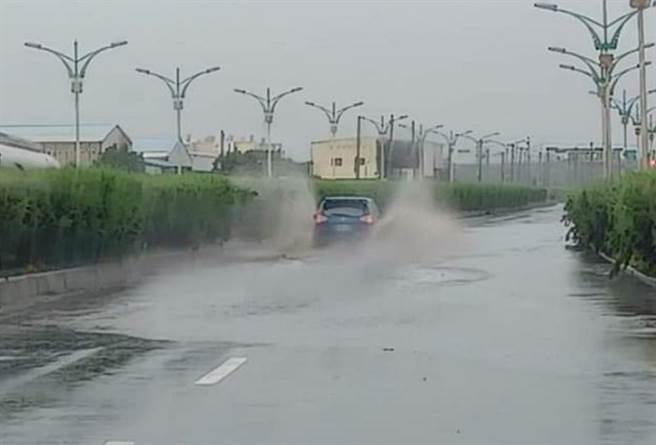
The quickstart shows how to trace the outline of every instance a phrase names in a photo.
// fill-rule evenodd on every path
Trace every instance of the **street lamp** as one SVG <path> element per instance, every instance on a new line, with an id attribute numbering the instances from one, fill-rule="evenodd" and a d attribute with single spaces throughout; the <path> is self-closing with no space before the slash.
<path id="1" fill-rule="evenodd" d="M 572 65 L 564 64 L 559 65 L 560 68 L 568 70 L 582 74 L 590 78 L 594 83 L 597 89 L 597 94 L 601 101 L 602 111 L 602 144 L 604 148 L 604 174 L 607 179 L 611 177 L 612 148 L 611 125 L 610 117 L 611 99 L 614 93 L 617 84 L 624 75 L 640 67 L 640 65 L 630 67 L 617 73 L 613 73 L 621 60 L 639 51 L 638 48 L 625 52 L 616 58 L 611 54 L 605 53 L 601 53 L 598 62 L 590 58 L 563 48 L 557 47 L 548 47 L 549 51 L 571 56 L 579 60 L 585 65 L 587 69 L 582 69 Z M 653 43 L 647 47 L 654 47 Z"/>
<path id="2" fill-rule="evenodd" d="M 411 129 L 412 133 L 412 141 L 413 147 L 417 152 L 419 160 L 418 165 L 421 178 L 425 177 L 424 176 L 425 160 L 425 142 L 428 135 L 432 133 L 434 134 L 438 134 L 437 130 L 443 128 L 443 125 L 435 125 L 424 130 L 423 124 L 419 124 L 419 129 L 416 140 L 417 142 L 415 145 L 415 123 L 416 122 L 412 121 Z M 408 128 L 408 125 L 399 124 L 399 127 Z"/>
<path id="3" fill-rule="evenodd" d="M 500 178 L 502 183 L 505 183 L 505 173 L 506 151 L 508 148 L 508 144 L 496 140 L 490 139 L 487 142 L 487 143 L 496 145 L 502 148 L 501 152 L 497 153 L 501 156 L 501 170 L 500 168 L 501 176 Z M 490 155 L 490 151 L 488 148 L 486 151 L 486 160 L 489 169 Z"/>
<path id="4" fill-rule="evenodd" d="M 181 113 L 183 109 L 184 101 L 189 85 L 198 77 L 218 71 L 221 68 L 217 66 L 206 69 L 196 73 L 182 80 L 180 78 L 180 68 L 176 67 L 176 76 L 174 80 L 149 70 L 140 68 L 134 69 L 139 73 L 152 76 L 163 81 L 169 90 L 173 101 L 173 108 L 176 113 L 177 140 L 182 143 L 183 143 L 181 128 Z"/>
<path id="5" fill-rule="evenodd" d="M 333 108 L 329 109 L 323 106 L 306 100 L 305 104 L 318 109 L 325 113 L 330 125 L 330 130 L 332 138 L 335 138 L 340 120 L 343 115 L 347 110 L 358 107 L 364 105 L 364 102 L 360 101 L 344 107 L 340 109 L 336 109 L 336 102 L 332 102 L 332 107 Z"/>
<path id="6" fill-rule="evenodd" d="M 83 56 L 79 56 L 78 49 L 78 41 L 74 39 L 73 46 L 73 57 L 45 46 L 39 43 L 29 42 L 24 43 L 25 46 L 34 49 L 43 51 L 54 55 L 64 64 L 71 82 L 71 91 L 74 95 L 75 99 L 75 167 L 80 167 L 80 136 L 79 97 L 83 90 L 83 82 L 89 65 L 94 58 L 102 52 L 122 46 L 127 44 L 127 41 L 118 41 L 89 52 Z"/>
<path id="7" fill-rule="evenodd" d="M 637 23 L 638 23 L 639 50 L 640 74 L 640 107 L 643 112 L 641 120 L 641 153 L 647 153 L 649 144 L 647 121 L 647 115 L 644 111 L 648 109 L 647 95 L 646 70 L 645 40 L 644 23 L 644 10 L 651 6 L 651 0 L 630 0 L 630 6 L 635 9 L 638 15 Z M 647 156 L 643 156 L 641 160 L 642 168 L 648 168 L 648 163 Z"/>
<path id="8" fill-rule="evenodd" d="M 380 122 L 370 118 L 362 116 L 361 119 L 371 123 L 375 128 L 378 134 L 381 145 L 381 151 L 379 175 L 379 179 L 382 179 L 386 177 L 387 169 L 385 152 L 384 141 L 387 134 L 389 133 L 388 143 L 389 145 L 390 156 L 391 156 L 393 139 L 394 125 L 397 122 L 407 119 L 408 115 L 395 116 L 391 114 L 389 119 L 386 123 L 384 116 L 381 115 Z M 389 164 L 391 165 L 391 160 Z"/>
<path id="9" fill-rule="evenodd" d="M 615 99 L 611 99 L 611 107 L 617 110 L 623 126 L 623 136 L 624 150 L 626 150 L 628 146 L 628 134 L 627 130 L 629 121 L 632 115 L 633 109 L 641 98 L 641 94 L 627 100 L 626 90 L 623 90 L 623 95 L 621 103 Z M 652 94 L 656 93 L 656 89 L 648 90 L 648 94 Z"/>
<path id="10" fill-rule="evenodd" d="M 271 178 L 273 174 L 272 169 L 272 157 L 271 134 L 271 128 L 276 107 L 279 101 L 284 97 L 291 94 L 302 91 L 303 87 L 296 87 L 271 97 L 270 87 L 266 89 L 266 97 L 263 97 L 243 89 L 234 89 L 235 92 L 241 94 L 252 97 L 258 101 L 262 108 L 267 129 L 267 176 Z"/>
<path id="11" fill-rule="evenodd" d="M 477 171 L 477 178 L 478 182 L 482 182 L 482 175 L 483 177 L 482 169 L 483 147 L 485 143 L 489 142 L 490 139 L 501 134 L 498 132 L 496 132 L 485 135 L 479 138 L 475 138 L 469 135 L 469 132 L 456 134 L 459 137 L 463 137 L 472 141 L 476 144 L 476 152 L 478 168 Z"/>
<path id="12" fill-rule="evenodd" d="M 453 153 L 459 137 L 471 134 L 473 131 L 468 129 L 467 131 L 455 134 L 452 130 L 449 134 L 439 131 L 434 131 L 434 133 L 440 136 L 446 140 L 448 146 L 447 163 L 447 176 L 449 184 L 455 180 L 453 168 L 454 165 L 453 160 Z"/>
<path id="13" fill-rule="evenodd" d="M 599 53 L 599 62 L 600 72 L 598 78 L 595 82 L 598 86 L 599 94 L 603 104 L 602 125 L 603 129 L 604 161 L 604 172 L 607 179 L 611 176 L 611 154 L 610 105 L 610 97 L 613 87 L 610 92 L 607 85 L 611 80 L 609 71 L 613 65 L 614 55 L 610 52 L 617 49 L 622 30 L 628 21 L 636 15 L 641 16 L 643 11 L 650 3 L 646 0 L 631 0 L 631 5 L 637 9 L 621 16 L 611 21 L 608 16 L 607 0 L 603 0 L 603 17 L 601 22 L 587 16 L 568 10 L 560 8 L 558 5 L 549 3 L 536 3 L 534 7 L 554 12 L 559 12 L 574 17 L 584 25 L 591 35 L 595 48 Z M 646 47 L 642 38 L 639 48 L 633 52 L 641 51 L 640 68 L 644 69 L 646 65 L 644 58 L 644 51 Z M 643 18 L 639 17 L 639 26 Z M 587 59 L 586 64 L 593 59 Z M 590 64 L 590 70 L 595 71 Z"/>

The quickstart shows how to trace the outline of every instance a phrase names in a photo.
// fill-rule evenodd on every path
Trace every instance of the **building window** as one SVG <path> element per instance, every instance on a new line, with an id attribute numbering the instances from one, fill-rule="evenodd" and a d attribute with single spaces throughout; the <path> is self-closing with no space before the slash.
<path id="1" fill-rule="evenodd" d="M 334 158 L 333 161 L 333 165 L 339 167 L 343 166 L 342 165 L 342 158 Z"/>
<path id="2" fill-rule="evenodd" d="M 359 158 L 359 161 L 360 165 L 365 165 L 365 158 Z"/>

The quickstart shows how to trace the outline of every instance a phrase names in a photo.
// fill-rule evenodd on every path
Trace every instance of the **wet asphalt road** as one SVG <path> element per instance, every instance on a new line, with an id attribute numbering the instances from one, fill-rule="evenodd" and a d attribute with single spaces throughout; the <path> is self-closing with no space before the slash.
<path id="1" fill-rule="evenodd" d="M 656 444 L 656 292 L 625 277 L 610 283 L 605 275 L 609 267 L 581 253 L 565 249 L 559 207 L 505 217 L 473 221 L 464 230 L 462 252 L 421 264 L 371 263 L 338 253 L 314 253 L 297 258 L 241 262 L 205 261 L 173 266 L 137 288 L 107 297 L 65 299 L 33 313 L 29 318 L 5 319 L 0 327 L 0 444 L 103 444 L 110 440 L 149 444 L 410 444 Z M 196 381 L 231 358 L 246 358 L 245 362 L 215 385 L 195 385 Z"/>

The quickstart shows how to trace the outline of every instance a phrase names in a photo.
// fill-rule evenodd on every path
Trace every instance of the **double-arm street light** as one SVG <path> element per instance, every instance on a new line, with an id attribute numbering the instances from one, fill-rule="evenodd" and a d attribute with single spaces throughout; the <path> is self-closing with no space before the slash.
<path id="1" fill-rule="evenodd" d="M 443 125 L 437 125 L 424 129 L 423 124 L 419 124 L 419 128 L 415 139 L 415 121 L 412 121 L 410 128 L 412 132 L 412 147 L 416 152 L 418 159 L 419 176 L 423 179 L 425 171 L 425 143 L 426 139 L 429 134 L 438 134 L 439 129 L 443 128 Z M 408 128 L 408 126 L 403 124 L 399 124 L 399 127 Z"/>
<path id="2" fill-rule="evenodd" d="M 597 94 L 601 101 L 602 113 L 602 141 L 604 157 L 604 174 L 607 179 L 612 176 L 612 145 L 611 122 L 610 118 L 611 100 L 618 82 L 623 76 L 632 71 L 640 68 L 641 65 L 634 65 L 615 74 L 615 70 L 620 62 L 628 56 L 638 52 L 638 48 L 626 52 L 615 58 L 612 54 L 606 53 L 600 54 L 599 62 L 585 56 L 575 53 L 564 48 L 554 47 L 548 47 L 550 51 L 574 57 L 584 63 L 587 69 L 583 69 L 570 65 L 563 64 L 559 65 L 560 68 L 576 72 L 584 75 L 590 78 L 594 83 L 597 89 Z M 654 46 L 654 43 L 647 46 L 650 47 Z"/>
<path id="3" fill-rule="evenodd" d="M 198 77 L 218 71 L 221 68 L 217 66 L 206 69 L 196 73 L 186 78 L 181 80 L 180 75 L 180 68 L 176 67 L 176 75 L 174 80 L 150 70 L 140 68 L 136 68 L 136 72 L 154 77 L 163 81 L 170 92 L 173 102 L 173 108 L 176 113 L 176 118 L 177 138 L 179 142 L 183 143 L 181 124 L 181 113 L 184 107 L 184 101 L 188 89 L 191 83 Z"/>
<path id="4" fill-rule="evenodd" d="M 386 135 L 388 137 L 388 141 L 390 156 L 392 151 L 394 132 L 394 124 L 408 118 L 408 115 L 395 116 L 392 113 L 386 123 L 384 116 L 381 115 L 380 122 L 360 115 L 357 119 L 366 121 L 372 124 L 375 128 L 378 134 L 381 145 L 381 150 L 379 174 L 379 178 L 382 179 L 386 177 L 389 169 L 391 170 L 391 158 L 389 163 L 386 163 L 385 148 L 384 143 Z"/>
<path id="5" fill-rule="evenodd" d="M 647 123 L 647 112 L 648 108 L 647 95 L 649 94 L 647 90 L 646 71 L 646 66 L 644 20 L 644 11 L 651 6 L 651 0 L 630 0 L 630 6 L 636 10 L 637 15 L 639 46 L 640 78 L 640 108 L 643 112 L 641 120 L 641 137 L 642 153 L 648 154 L 649 139 L 647 134 L 648 130 Z M 648 156 L 644 156 L 641 160 L 643 168 L 647 168 L 649 163 Z"/>
<path id="6" fill-rule="evenodd" d="M 483 158 L 483 148 L 486 143 L 491 141 L 493 137 L 501 135 L 497 132 L 496 132 L 485 135 L 479 138 L 475 138 L 469 135 L 468 132 L 456 134 L 458 137 L 462 137 L 468 139 L 472 141 L 476 144 L 477 168 L 477 178 L 478 182 L 482 182 L 483 174 L 483 166 L 482 162 Z"/>
<path id="7" fill-rule="evenodd" d="M 589 32 L 599 56 L 598 62 L 586 57 L 571 53 L 561 48 L 555 48 L 551 50 L 576 57 L 587 65 L 589 71 L 579 69 L 570 65 L 561 65 L 561 67 L 584 74 L 592 78 L 597 87 L 602 104 L 602 121 L 603 133 L 602 137 L 604 149 L 604 173 L 606 178 L 610 178 L 611 174 L 612 143 L 610 125 L 610 97 L 617 81 L 626 71 L 613 76 L 612 72 L 619 60 L 635 52 L 640 52 L 642 56 L 640 63 L 634 69 L 643 68 L 648 64 L 644 60 L 644 49 L 647 47 L 642 40 L 638 48 L 615 59 L 613 52 L 617 49 L 622 30 L 629 20 L 637 15 L 641 15 L 644 7 L 635 10 L 624 14 L 611 21 L 608 16 L 607 0 L 603 0 L 603 17 L 600 21 L 576 12 L 561 8 L 557 4 L 547 3 L 534 3 L 537 8 L 560 13 L 573 17 L 581 22 Z M 647 0 L 632 0 L 631 5 L 639 3 L 642 5 Z M 599 71 L 595 70 L 595 66 L 599 67 Z"/>
<path id="8" fill-rule="evenodd" d="M 78 50 L 78 42 L 76 39 L 73 44 L 73 55 L 71 56 L 45 46 L 39 43 L 27 42 L 23 45 L 30 48 L 40 50 L 51 54 L 55 56 L 62 62 L 66 69 L 71 83 L 71 91 L 74 95 L 75 99 L 75 166 L 80 167 L 80 136 L 79 97 L 83 90 L 83 82 L 90 63 L 97 55 L 105 51 L 122 46 L 127 44 L 127 41 L 122 41 L 114 42 L 80 56 Z"/>
<path id="9" fill-rule="evenodd" d="M 502 183 L 505 183 L 505 171 L 506 155 L 506 151 L 508 148 L 508 144 L 492 139 L 488 139 L 487 143 L 496 145 L 501 147 L 503 149 L 498 153 L 501 157 L 501 162 L 500 171 L 501 175 L 500 178 Z M 490 152 L 489 147 L 486 151 L 486 162 L 489 167 L 490 159 Z"/>
<path id="10" fill-rule="evenodd" d="M 336 102 L 332 102 L 332 107 L 331 109 L 310 101 L 306 101 L 305 104 L 320 110 L 325 114 L 328 119 L 330 125 L 330 129 L 331 137 L 335 138 L 338 130 L 338 126 L 341 119 L 344 113 L 349 110 L 360 106 L 364 105 L 364 102 L 360 101 L 349 105 L 339 109 L 336 108 Z"/>
<path id="11" fill-rule="evenodd" d="M 270 88 L 266 88 L 266 96 L 263 97 L 243 89 L 233 89 L 237 93 L 255 98 L 261 106 L 264 115 L 264 119 L 267 129 L 267 175 L 270 179 L 273 175 L 272 168 L 272 153 L 271 132 L 271 128 L 273 121 L 274 113 L 277 105 L 282 98 L 291 94 L 302 91 L 303 87 L 295 87 L 272 97 L 271 94 Z"/>
<path id="12" fill-rule="evenodd" d="M 460 137 L 464 137 L 472 133 L 472 130 L 468 130 L 460 133 L 455 133 L 451 131 L 447 134 L 443 132 L 439 131 L 434 131 L 434 133 L 444 138 L 447 143 L 448 148 L 447 157 L 447 174 L 448 182 L 453 182 L 455 178 L 453 169 L 454 165 L 453 160 L 453 155 L 457 142 Z"/>
<path id="13" fill-rule="evenodd" d="M 632 118 L 632 112 L 637 103 L 641 100 L 641 94 L 627 100 L 626 90 L 623 90 L 623 94 L 621 102 L 613 98 L 611 100 L 611 107 L 617 110 L 623 126 L 623 140 L 624 150 L 628 149 L 628 125 Z M 656 93 L 656 89 L 648 90 L 648 94 L 652 94 Z"/>

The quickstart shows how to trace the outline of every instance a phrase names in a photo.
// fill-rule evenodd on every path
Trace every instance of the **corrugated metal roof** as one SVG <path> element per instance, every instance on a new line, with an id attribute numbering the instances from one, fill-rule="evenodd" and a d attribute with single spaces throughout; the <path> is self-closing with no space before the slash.
<path id="1" fill-rule="evenodd" d="M 11 146 L 37 152 L 43 152 L 43 148 L 40 144 L 0 132 L 0 144 Z"/>
<path id="2" fill-rule="evenodd" d="M 75 125 L 0 125 L 0 131 L 12 134 L 16 136 L 37 142 L 69 142 L 75 140 Z M 117 124 L 82 124 L 80 127 L 80 140 L 86 142 L 95 142 L 102 141 L 107 135 Z"/>
<path id="3" fill-rule="evenodd" d="M 165 137 L 146 137 L 142 138 L 134 138 L 133 143 L 132 150 L 137 152 L 156 151 L 164 151 L 169 152 L 174 146 L 177 140 L 175 138 Z"/>

